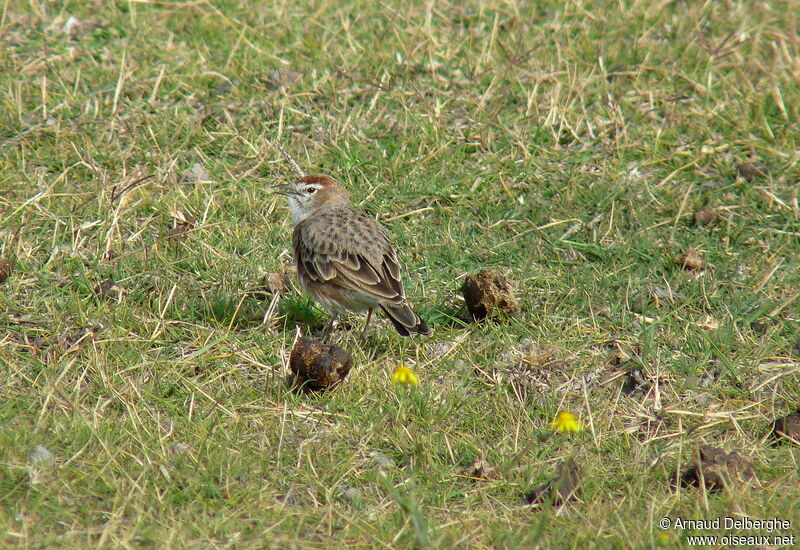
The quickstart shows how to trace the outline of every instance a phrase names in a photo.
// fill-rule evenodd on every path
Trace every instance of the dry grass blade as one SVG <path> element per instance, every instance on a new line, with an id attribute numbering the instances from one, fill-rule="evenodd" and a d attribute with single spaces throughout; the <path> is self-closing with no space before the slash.
<path id="1" fill-rule="evenodd" d="M 299 165 L 289 153 L 285 149 L 277 140 L 274 144 L 289 165 L 295 175 L 298 179 L 305 176 L 304 172 Z"/>

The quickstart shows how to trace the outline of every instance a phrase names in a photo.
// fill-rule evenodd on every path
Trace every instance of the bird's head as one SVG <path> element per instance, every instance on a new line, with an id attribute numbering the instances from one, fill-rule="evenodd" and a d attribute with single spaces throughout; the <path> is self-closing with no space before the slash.
<path id="1" fill-rule="evenodd" d="M 349 204 L 349 197 L 345 189 L 334 179 L 326 175 L 316 174 L 304 176 L 292 183 L 277 185 L 273 187 L 274 191 L 287 197 L 292 219 L 295 225 L 301 222 L 319 210 L 325 208 L 342 204 Z"/>

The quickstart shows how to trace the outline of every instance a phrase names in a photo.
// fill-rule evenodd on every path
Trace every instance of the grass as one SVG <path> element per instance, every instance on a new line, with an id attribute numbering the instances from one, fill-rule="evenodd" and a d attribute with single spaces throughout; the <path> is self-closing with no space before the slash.
<path id="1" fill-rule="evenodd" d="M 684 532 L 658 529 L 658 518 L 738 517 L 800 519 L 798 448 L 765 441 L 772 419 L 796 410 L 799 402 L 800 212 L 799 204 L 800 66 L 795 3 L 513 2 L 451 3 L 349 2 L 214 2 L 5 2 L 0 9 L 0 245 L 15 269 L 0 287 L 0 544 L 5 547 L 254 548 L 400 547 L 437 548 L 688 547 Z M 295 395 L 284 381 L 296 323 L 307 333 L 328 317 L 293 288 L 279 300 L 258 290 L 268 272 L 291 272 L 290 223 L 283 203 L 267 186 L 291 175 L 272 145 L 280 139 L 307 170 L 337 176 L 362 207 L 386 223 L 400 251 L 409 299 L 436 328 L 431 338 L 402 339 L 382 320 L 364 343 L 353 329 L 336 336 L 357 363 L 346 383 L 326 395 Z M 459 288 L 467 274 L 489 267 L 515 280 L 521 312 L 504 322 L 466 323 Z M 757 479 L 716 493 L 673 485 L 701 443 L 751 456 Z M 522 501 L 570 456 L 583 467 L 582 491 L 568 506 L 531 508 Z M 587 428 L 580 434 L 552 436 L 548 424 L 561 409 L 576 413 Z M 416 388 L 393 387 L 388 378 L 397 364 L 411 364 L 422 380 Z M 674 260 L 690 247 L 703 253 L 709 266 L 699 273 L 681 269 Z M 763 162 L 768 172 L 749 181 L 736 172 L 742 162 Z M 720 216 L 710 228 L 693 223 L 693 212 L 707 205 Z M 489 465 L 482 480 L 472 475 L 477 459 Z M 98 296 L 96 288 L 109 279 L 117 286 Z M 30 454 L 39 444 L 53 457 Z"/>

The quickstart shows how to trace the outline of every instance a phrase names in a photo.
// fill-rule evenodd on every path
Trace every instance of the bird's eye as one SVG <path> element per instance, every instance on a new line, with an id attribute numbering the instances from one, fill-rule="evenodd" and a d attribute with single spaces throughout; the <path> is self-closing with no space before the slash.
<path id="1" fill-rule="evenodd" d="M 311 194 L 315 193 L 318 190 L 314 187 L 308 187 L 310 188 L 306 188 L 306 193 Z"/>

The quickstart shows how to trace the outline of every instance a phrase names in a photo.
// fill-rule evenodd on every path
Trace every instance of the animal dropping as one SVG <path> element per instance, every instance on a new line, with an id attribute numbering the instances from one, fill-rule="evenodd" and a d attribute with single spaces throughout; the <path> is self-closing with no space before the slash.
<path id="1" fill-rule="evenodd" d="M 499 477 L 499 473 L 497 469 L 482 458 L 478 458 L 462 469 L 462 473 L 461 475 L 473 481 L 488 481 L 497 480 Z"/>
<path id="2" fill-rule="evenodd" d="M 704 269 L 706 265 L 705 257 L 698 251 L 694 249 L 687 249 L 676 261 L 681 268 L 692 271 L 698 271 Z"/>
<path id="3" fill-rule="evenodd" d="M 699 487 L 703 485 L 708 491 L 717 491 L 724 488 L 731 488 L 738 483 L 749 482 L 755 475 L 754 468 L 748 457 L 743 456 L 736 452 L 727 453 L 720 449 L 707 445 L 703 445 L 695 453 L 692 460 L 692 465 L 684 472 L 681 481 L 684 486 L 692 486 Z"/>
<path id="4" fill-rule="evenodd" d="M 497 318 L 502 316 L 514 314 L 518 308 L 513 285 L 510 279 L 502 275 L 495 274 L 489 270 L 485 269 L 474 275 L 467 276 L 461 288 L 468 309 L 475 321 L 489 317 Z"/>
<path id="5" fill-rule="evenodd" d="M 765 164 L 758 162 L 747 162 L 740 164 L 737 168 L 737 174 L 748 182 L 751 182 L 757 179 L 767 177 L 769 171 Z"/>
<path id="6" fill-rule="evenodd" d="M 578 492 L 580 487 L 582 476 L 582 468 L 572 458 L 568 458 L 557 466 L 556 476 L 546 483 L 532 490 L 526 497 L 526 503 L 534 506 L 547 503 L 551 503 L 556 506 L 562 506 L 574 498 Z"/>
<path id="7" fill-rule="evenodd" d="M 716 212 L 712 209 L 708 207 L 704 207 L 699 209 L 694 212 L 694 220 L 695 224 L 699 226 L 703 226 L 707 227 L 712 225 L 716 222 L 717 218 Z"/>
<path id="8" fill-rule="evenodd" d="M 13 271 L 14 265 L 10 260 L 3 258 L 0 261 L 0 283 L 5 282 L 9 277 Z"/>
<path id="9" fill-rule="evenodd" d="M 118 285 L 110 278 L 104 280 L 96 286 L 94 290 L 97 297 L 105 299 L 116 299 L 118 302 L 125 298 L 127 291 Z"/>
<path id="10" fill-rule="evenodd" d="M 289 277 L 286 273 L 278 272 L 268 272 L 262 278 L 262 283 L 260 287 L 260 291 L 267 295 L 283 295 L 286 291 L 290 284 Z"/>
<path id="11" fill-rule="evenodd" d="M 789 414 L 784 417 L 775 419 L 771 427 L 769 435 L 770 439 L 772 439 L 774 444 L 778 444 L 786 442 L 790 442 L 796 445 L 800 445 L 800 411 Z"/>
<path id="12" fill-rule="evenodd" d="M 173 221 L 173 226 L 167 230 L 168 241 L 173 245 L 186 238 L 191 231 L 195 229 L 197 221 L 195 217 L 188 213 L 183 211 L 172 211 Z"/>
<path id="13" fill-rule="evenodd" d="M 293 384 L 295 388 L 304 391 L 323 391 L 333 388 L 346 378 L 353 365 L 352 357 L 343 349 L 333 344 L 324 344 L 316 340 L 300 336 L 291 350 L 289 365 L 293 378 Z"/>

